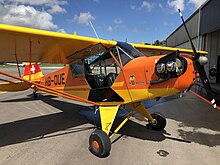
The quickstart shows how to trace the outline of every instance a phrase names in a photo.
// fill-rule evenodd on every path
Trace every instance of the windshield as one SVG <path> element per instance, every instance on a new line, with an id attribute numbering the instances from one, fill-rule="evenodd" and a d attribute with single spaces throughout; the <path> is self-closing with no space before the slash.
<path id="1" fill-rule="evenodd" d="M 134 58 L 141 57 L 139 56 L 144 56 L 144 55 L 132 46 L 130 44 L 123 42 L 118 42 L 118 46 L 122 49 L 130 56 Z"/>

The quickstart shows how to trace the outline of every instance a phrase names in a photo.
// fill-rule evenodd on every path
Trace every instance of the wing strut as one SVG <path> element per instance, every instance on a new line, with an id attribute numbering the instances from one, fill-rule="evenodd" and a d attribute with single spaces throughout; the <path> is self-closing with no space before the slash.
<path id="1" fill-rule="evenodd" d="M 30 67 L 29 72 L 29 80 L 31 80 L 31 67 L 32 57 L 31 59 L 32 55 L 32 42 L 30 39 L 29 44 L 29 63 Z"/>
<path id="2" fill-rule="evenodd" d="M 17 50 L 16 39 L 15 42 L 15 55 L 14 53 L 15 56 L 17 67 L 19 75 L 20 78 L 21 76 L 20 68 L 18 64 Z"/>
<path id="3" fill-rule="evenodd" d="M 30 84 L 30 88 L 39 90 L 40 91 L 41 91 L 51 94 L 62 97 L 76 101 L 77 101 L 90 104 L 94 105 L 99 106 L 99 104 L 88 100 L 71 94 L 64 92 L 54 89 L 50 88 L 32 81 L 26 80 L 17 76 L 12 75 L 8 73 L 1 71 L 0 70 L 0 74 L 16 79 Z"/>

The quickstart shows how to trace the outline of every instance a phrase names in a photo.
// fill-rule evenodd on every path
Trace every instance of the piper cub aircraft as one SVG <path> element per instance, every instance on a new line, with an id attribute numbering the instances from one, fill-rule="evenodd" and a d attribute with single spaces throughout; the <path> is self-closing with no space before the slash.
<path id="1" fill-rule="evenodd" d="M 24 90 L 31 88 L 34 92 L 38 91 L 66 98 L 93 106 L 100 113 L 101 127 L 96 129 L 89 138 L 89 148 L 92 153 L 99 157 L 105 157 L 109 155 L 111 148 L 111 139 L 128 120 L 131 116 L 145 122 L 154 129 L 160 131 L 164 129 L 166 125 L 166 119 L 162 114 L 158 113 L 150 114 L 143 104 L 143 100 L 157 99 L 186 91 L 194 84 L 196 78 L 200 75 L 206 76 L 203 67 L 200 58 L 208 53 L 203 51 L 198 52 L 194 56 L 192 50 L 163 47 L 114 41 L 91 38 L 75 35 L 65 34 L 15 26 L 0 24 L 0 62 L 29 62 L 24 71 L 24 77 L 22 77 L 18 66 L 19 77 L 5 72 L 0 71 L 1 77 L 1 81 L 6 81 L 0 84 L 0 91 L 11 91 L 9 92 Z M 37 64 L 38 62 L 45 63 L 52 63 L 67 64 L 63 68 L 52 73 L 44 76 Z M 133 110 L 128 112 L 128 115 L 119 125 L 115 130 L 111 130 L 117 111 L 123 104 Z M 12 82 L 12 78 L 16 80 Z M 198 69 L 198 66 L 203 69 Z"/>

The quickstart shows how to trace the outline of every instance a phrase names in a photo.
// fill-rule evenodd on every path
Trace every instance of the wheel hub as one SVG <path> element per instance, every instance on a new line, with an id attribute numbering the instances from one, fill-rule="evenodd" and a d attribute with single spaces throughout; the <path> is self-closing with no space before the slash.
<path id="1" fill-rule="evenodd" d="M 94 139 L 93 144 L 94 148 L 97 150 L 98 150 L 100 146 L 99 147 L 99 143 L 95 140 Z"/>

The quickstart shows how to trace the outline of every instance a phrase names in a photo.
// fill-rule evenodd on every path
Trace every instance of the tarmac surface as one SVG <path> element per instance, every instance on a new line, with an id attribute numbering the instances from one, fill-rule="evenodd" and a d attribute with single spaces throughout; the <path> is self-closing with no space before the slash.
<path id="1" fill-rule="evenodd" d="M 102 164 L 109 165 L 107 164 L 147 165 L 154 164 L 183 165 L 193 164 L 208 165 L 215 165 L 220 164 L 220 110 L 214 109 L 206 102 L 193 94 L 190 91 L 181 98 L 177 95 L 165 98 L 158 101 L 144 101 L 145 106 L 148 107 L 150 112 L 158 111 L 164 114 L 167 120 L 167 125 L 164 131 L 160 132 L 154 131 L 147 128 L 144 123 L 136 120 L 129 120 L 119 132 L 112 138 L 112 147 L 110 155 L 106 158 L 98 158 L 91 154 L 88 148 L 88 140 L 90 135 L 94 129 L 94 124 L 99 123 L 99 115 L 89 108 L 84 106 L 77 105 L 72 101 L 43 94 L 39 94 L 37 99 L 32 98 L 32 90 L 10 93 L 0 93 L 0 164 L 9 165 L 28 165 L 32 164 L 43 165 L 63 164 L 68 165 L 82 164 L 83 165 L 93 164 L 97 165 Z M 116 119 L 119 120 L 122 113 L 120 109 Z M 13 69 L 4 70 L 13 73 Z M 44 70 L 48 73 L 52 70 Z"/>

